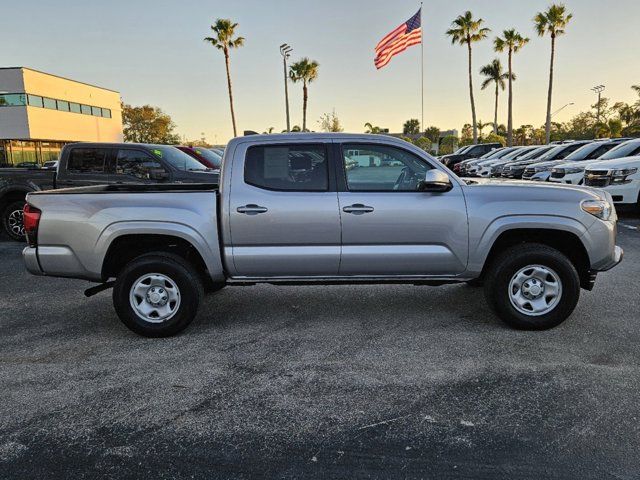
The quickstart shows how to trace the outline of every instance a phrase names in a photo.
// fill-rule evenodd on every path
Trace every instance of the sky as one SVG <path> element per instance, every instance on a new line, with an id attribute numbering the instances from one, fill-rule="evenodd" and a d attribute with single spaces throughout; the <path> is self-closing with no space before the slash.
<path id="1" fill-rule="evenodd" d="M 387 67 L 377 71 L 373 64 L 373 47 L 387 33 L 416 13 L 420 2 L 404 0 L 382 1 L 237 0 L 233 1 L 203 0 L 23 0 L 3 6 L 3 21 L 0 30 L 0 66 L 25 66 L 119 91 L 126 104 L 159 106 L 174 119 L 178 133 L 194 140 L 204 136 L 210 143 L 223 144 L 232 136 L 223 54 L 203 41 L 215 18 L 229 18 L 238 23 L 237 33 L 245 37 L 245 47 L 231 52 L 231 68 L 238 130 L 285 129 L 284 80 L 279 45 L 286 42 L 293 47 L 292 61 L 306 56 L 319 62 L 319 78 L 309 86 L 308 129 L 318 129 L 320 115 L 335 111 L 347 132 L 363 132 L 365 121 L 398 133 L 408 118 L 420 118 L 420 46 L 416 46 L 395 57 Z M 459 129 L 471 120 L 467 76 L 466 48 L 451 44 L 445 33 L 454 17 L 469 9 L 493 31 L 488 39 L 473 46 L 473 68 L 478 118 L 485 122 L 493 121 L 493 89 L 481 90 L 479 69 L 498 55 L 506 66 L 506 55 L 493 52 L 492 39 L 509 27 L 532 39 L 514 58 L 514 125 L 542 125 L 545 119 L 550 40 L 536 36 L 531 18 L 550 4 L 548 0 L 432 0 L 423 2 L 425 125 Z M 574 16 L 565 36 L 558 38 L 553 101 L 553 110 L 573 102 L 553 118 L 562 122 L 596 102 L 592 86 L 605 84 L 604 96 L 614 101 L 634 101 L 631 84 L 640 84 L 640 62 L 637 45 L 639 0 L 566 0 L 565 5 Z M 289 84 L 292 125 L 302 123 L 302 86 Z M 505 91 L 500 100 L 499 122 L 506 124 L 507 96 Z"/>

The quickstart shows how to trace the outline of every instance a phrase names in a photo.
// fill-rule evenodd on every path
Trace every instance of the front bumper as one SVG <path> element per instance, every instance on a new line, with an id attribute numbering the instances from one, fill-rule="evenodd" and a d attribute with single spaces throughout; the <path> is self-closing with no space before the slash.
<path id="1" fill-rule="evenodd" d="M 609 193 L 612 197 L 615 204 L 634 204 L 639 200 L 640 184 L 640 180 L 633 181 L 623 184 L 614 184 L 604 187 L 594 187 L 599 188 Z"/>
<path id="2" fill-rule="evenodd" d="M 624 252 L 622 248 L 616 245 L 614 249 L 614 253 L 612 258 L 611 258 L 610 262 L 603 265 L 597 271 L 606 271 L 611 269 L 619 264 L 622 260 L 624 256 Z"/>

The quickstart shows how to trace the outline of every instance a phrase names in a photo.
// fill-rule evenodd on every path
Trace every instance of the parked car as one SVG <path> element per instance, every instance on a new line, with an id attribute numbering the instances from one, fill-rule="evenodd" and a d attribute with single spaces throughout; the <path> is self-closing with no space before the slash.
<path id="1" fill-rule="evenodd" d="M 9 237 L 15 240 L 24 240 L 23 209 L 26 194 L 32 191 L 118 183 L 217 182 L 218 174 L 209 170 L 190 156 L 171 146 L 123 143 L 85 143 L 79 142 L 64 146 L 57 169 L 38 169 L 10 168 L 0 170 L 0 210 L 2 226 Z"/>
<path id="2" fill-rule="evenodd" d="M 488 143 L 472 145 L 467 149 L 461 152 L 443 156 L 440 160 L 443 164 L 450 168 L 452 168 L 455 164 L 467 159 L 474 158 L 478 158 L 495 149 L 501 148 L 502 144 L 495 142 L 497 143 Z"/>
<path id="3" fill-rule="evenodd" d="M 533 159 L 529 159 L 511 163 L 503 169 L 502 178 L 518 179 L 522 178 L 526 168 L 532 165 L 549 161 L 561 160 L 577 149 L 587 141 L 572 142 L 574 141 L 555 145 L 544 154 L 537 158 Z M 535 169 L 529 171 L 535 173 Z"/>
<path id="4" fill-rule="evenodd" d="M 584 183 L 587 186 L 600 188 L 610 194 L 614 203 L 627 206 L 631 205 L 636 206 L 640 209 L 640 155 L 601 161 L 590 164 L 585 170 Z"/>
<path id="5" fill-rule="evenodd" d="M 559 183 L 579 185 L 583 184 L 584 180 L 584 170 L 593 163 L 600 161 L 626 157 L 640 154 L 640 139 L 631 140 L 622 138 L 610 140 L 598 146 L 600 148 L 609 150 L 594 158 L 590 158 L 584 159 L 590 161 L 573 161 L 572 156 L 582 150 L 581 148 L 566 158 L 566 162 L 561 163 L 553 167 L 549 181 Z"/>
<path id="6" fill-rule="evenodd" d="M 473 158 L 465 160 L 453 166 L 453 170 L 461 176 L 468 176 L 471 169 L 477 164 L 481 162 L 501 159 L 519 149 L 521 147 L 503 147 L 490 152 L 479 158 Z"/>
<path id="7" fill-rule="evenodd" d="M 188 146 L 175 146 L 180 150 L 186 153 L 194 158 L 206 167 L 214 170 L 219 171 L 221 166 L 222 160 L 222 156 L 218 154 L 211 150 L 205 148 Z"/>
<path id="8" fill-rule="evenodd" d="M 113 185 L 29 193 L 25 210 L 25 224 L 29 245 L 22 253 L 27 268 L 32 274 L 80 278 L 99 283 L 84 293 L 88 296 L 113 286 L 113 302 L 119 318 L 133 331 L 153 338 L 181 332 L 195 318 L 204 290 L 220 289 L 225 285 L 252 285 L 256 283 L 295 284 L 405 283 L 426 285 L 482 280 L 489 304 L 505 322 L 516 328 L 541 329 L 556 326 L 569 316 L 579 300 L 580 288 L 592 289 L 597 272 L 612 268 L 622 260 L 622 250 L 616 246 L 616 214 L 608 193 L 580 187 L 494 182 L 464 182 L 434 158 L 414 145 L 389 136 L 302 133 L 296 134 L 236 137 L 231 141 L 219 185 Z M 344 169 L 347 151 L 367 152 L 375 160 L 350 170 Z"/>
<path id="9" fill-rule="evenodd" d="M 487 161 L 475 162 L 475 164 L 467 168 L 468 176 L 473 177 L 483 177 L 488 178 L 499 169 L 498 168 L 512 162 L 518 161 L 539 147 L 534 146 L 520 146 L 514 148 L 514 150 L 496 159 L 489 160 Z"/>
<path id="10" fill-rule="evenodd" d="M 57 169 L 59 162 L 58 160 L 51 160 L 53 161 L 48 161 L 43 163 L 42 168 L 45 169 L 53 170 Z"/>
<path id="11" fill-rule="evenodd" d="M 464 160 L 453 165 L 452 169 L 456 174 L 460 175 L 466 171 L 466 167 L 467 163 L 476 161 L 481 159 L 486 160 L 494 158 L 498 158 L 501 154 L 502 155 L 516 147 L 501 147 L 493 150 L 485 154 L 477 159 L 472 158 L 470 159 Z"/>
<path id="12" fill-rule="evenodd" d="M 565 161 L 566 157 L 579 149 L 583 146 L 590 144 L 592 140 L 580 140 L 565 144 L 562 144 L 551 150 L 544 156 L 540 158 L 538 162 L 532 163 L 526 165 L 522 174 L 522 179 L 527 180 L 531 180 L 535 175 L 540 174 L 547 173 L 547 175 L 538 175 L 537 180 L 548 179 L 551 169 L 554 166 Z"/>

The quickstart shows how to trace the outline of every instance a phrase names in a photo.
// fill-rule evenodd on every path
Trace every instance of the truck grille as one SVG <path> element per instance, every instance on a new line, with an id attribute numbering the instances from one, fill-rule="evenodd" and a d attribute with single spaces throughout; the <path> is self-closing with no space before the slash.
<path id="1" fill-rule="evenodd" d="M 608 187 L 611 183 L 611 176 L 608 170 L 593 170 L 587 172 L 584 178 L 584 183 L 586 186 L 601 187 Z"/>
<path id="2" fill-rule="evenodd" d="M 565 173 L 564 169 L 553 169 L 550 176 L 553 178 L 559 179 L 564 177 L 565 175 Z"/>
<path id="3" fill-rule="evenodd" d="M 524 179 L 528 179 L 532 177 L 535 173 L 535 168 L 533 167 L 529 167 L 525 169 L 523 174 L 522 177 Z"/>

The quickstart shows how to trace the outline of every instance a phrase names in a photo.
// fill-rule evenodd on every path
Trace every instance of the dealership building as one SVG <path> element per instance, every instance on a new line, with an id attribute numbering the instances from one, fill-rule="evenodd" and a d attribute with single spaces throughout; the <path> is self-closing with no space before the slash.
<path id="1" fill-rule="evenodd" d="M 35 163 L 40 164 L 58 158 L 61 149 L 65 144 L 78 141 L 107 142 L 121 142 L 123 138 L 120 96 L 118 92 L 23 67 L 0 68 L 0 166 L 17 166 Z"/>

